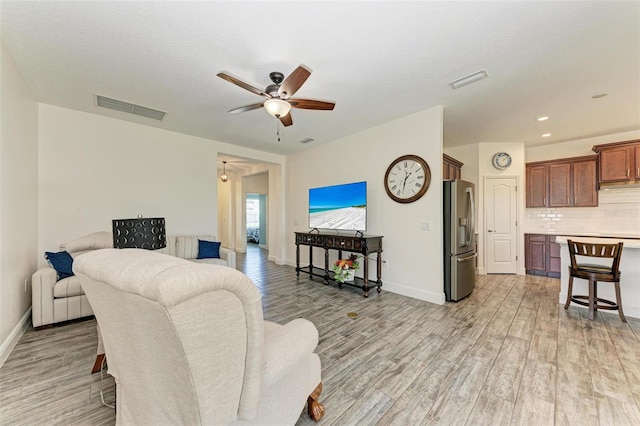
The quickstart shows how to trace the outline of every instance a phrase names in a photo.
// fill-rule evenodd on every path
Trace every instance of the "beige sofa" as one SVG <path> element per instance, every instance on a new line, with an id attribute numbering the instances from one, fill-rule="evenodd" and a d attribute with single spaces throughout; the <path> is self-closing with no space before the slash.
<path id="1" fill-rule="evenodd" d="M 34 327 L 38 328 L 61 322 L 93 315 L 93 310 L 86 297 L 81 284 L 81 279 L 75 276 L 57 280 L 57 272 L 50 266 L 46 265 L 38 269 L 32 276 L 32 322 Z M 220 259 L 196 259 L 198 255 L 198 239 L 215 241 L 216 237 L 212 235 L 178 235 L 167 237 L 167 247 L 158 251 L 174 256 L 200 263 L 207 263 L 224 265 L 236 268 L 236 252 L 220 247 Z M 111 232 L 102 231 L 90 234 L 60 245 L 60 251 L 67 251 L 74 259 L 79 255 L 95 250 L 113 247 L 113 240 Z"/>
<path id="2" fill-rule="evenodd" d="M 195 264 L 179 258 L 142 250 L 111 250 L 93 251 L 78 257 L 74 263 L 74 272 L 80 277 L 99 324 L 107 356 L 109 371 L 116 380 L 116 424 L 190 425 L 241 424 L 294 425 L 306 403 L 309 413 L 316 422 L 322 417 L 325 408 L 317 401 L 321 388 L 321 369 L 319 356 L 313 352 L 318 344 L 318 330 L 308 320 L 298 319 L 282 325 L 263 320 L 260 294 L 252 281 L 239 271 L 225 266 Z"/>

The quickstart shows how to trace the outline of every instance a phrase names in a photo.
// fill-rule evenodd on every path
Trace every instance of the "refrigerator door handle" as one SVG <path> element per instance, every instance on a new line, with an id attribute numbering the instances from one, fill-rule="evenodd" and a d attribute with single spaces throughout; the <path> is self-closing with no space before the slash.
<path id="1" fill-rule="evenodd" d="M 457 261 L 458 262 L 465 262 L 473 259 L 477 257 L 477 253 L 474 253 L 473 255 L 462 258 L 458 258 Z"/>
<path id="2" fill-rule="evenodd" d="M 475 210 L 473 192 L 473 188 L 466 188 L 467 200 L 467 217 L 470 217 L 470 222 L 467 227 L 466 245 L 470 245 L 475 231 Z"/>

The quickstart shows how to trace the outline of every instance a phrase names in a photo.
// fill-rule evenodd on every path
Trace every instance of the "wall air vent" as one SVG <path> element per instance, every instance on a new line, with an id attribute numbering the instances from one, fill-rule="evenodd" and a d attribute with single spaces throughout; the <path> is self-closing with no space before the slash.
<path id="1" fill-rule="evenodd" d="M 128 113 L 160 121 L 165 117 L 166 112 L 142 106 L 119 100 L 106 97 L 100 95 L 96 95 L 96 102 L 97 106 L 114 110 Z"/>
<path id="2" fill-rule="evenodd" d="M 309 143 L 315 140 L 316 139 L 310 138 L 306 138 L 304 139 L 299 141 L 299 143 L 300 143 L 304 144 Z"/>

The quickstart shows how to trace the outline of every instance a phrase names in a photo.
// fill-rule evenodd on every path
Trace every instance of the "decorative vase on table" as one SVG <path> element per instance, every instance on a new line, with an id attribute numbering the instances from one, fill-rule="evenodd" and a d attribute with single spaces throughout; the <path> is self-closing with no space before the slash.
<path id="1" fill-rule="evenodd" d="M 334 279 L 340 284 L 346 282 L 350 283 L 354 282 L 355 277 L 355 273 L 359 266 L 358 259 L 357 255 L 353 254 L 347 259 L 340 259 L 335 262 L 333 267 L 334 275 Z"/>
<path id="2" fill-rule="evenodd" d="M 353 283 L 355 278 L 355 269 L 348 269 L 344 270 L 344 282 Z"/>

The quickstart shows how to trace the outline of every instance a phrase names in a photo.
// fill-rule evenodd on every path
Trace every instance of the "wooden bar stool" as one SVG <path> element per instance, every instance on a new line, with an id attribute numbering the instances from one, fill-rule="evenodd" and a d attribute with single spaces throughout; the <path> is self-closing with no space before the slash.
<path id="1" fill-rule="evenodd" d="M 572 302 L 589 307 L 588 316 L 589 320 L 594 320 L 594 312 L 599 309 L 612 310 L 617 310 L 622 321 L 626 322 L 622 307 L 619 281 L 621 273 L 619 267 L 623 246 L 622 242 L 615 244 L 593 244 L 568 240 L 568 244 L 571 263 L 569 267 L 569 277 L 567 299 L 564 309 L 568 309 Z M 597 282 L 611 282 L 615 284 L 616 303 L 597 297 Z M 573 277 L 589 280 L 589 295 L 572 295 Z M 582 263 L 576 263 L 576 255 L 589 257 L 613 259 L 611 266 Z"/>

